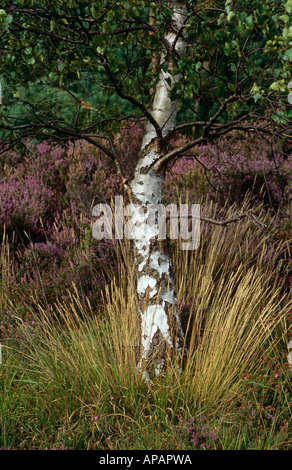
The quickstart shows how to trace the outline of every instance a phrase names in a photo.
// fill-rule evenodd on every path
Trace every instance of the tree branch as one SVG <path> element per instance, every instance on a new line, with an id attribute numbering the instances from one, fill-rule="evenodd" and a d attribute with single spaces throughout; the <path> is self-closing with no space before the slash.
<path id="1" fill-rule="evenodd" d="M 235 100 L 235 99 L 239 99 L 239 97 L 237 94 L 233 94 L 223 101 L 223 102 L 218 110 L 209 120 L 206 126 L 204 126 L 203 131 L 203 135 L 205 138 L 208 134 L 213 124 L 224 111 L 229 103 Z"/>
<path id="2" fill-rule="evenodd" d="M 117 81 L 114 76 L 107 61 L 106 57 L 98 56 L 103 58 L 103 65 L 108 76 L 115 90 L 120 97 L 130 102 L 140 109 L 144 115 L 154 127 L 156 131 L 158 139 L 162 142 L 163 138 L 162 131 L 159 125 L 152 115 L 147 109 L 142 102 L 139 101 L 131 95 L 125 93 L 121 86 Z"/>
<path id="3" fill-rule="evenodd" d="M 175 149 L 159 158 L 156 162 L 151 165 L 158 172 L 162 167 L 164 165 L 174 158 L 180 155 L 196 146 L 200 144 L 205 144 L 213 141 L 230 132 L 234 130 L 240 130 L 244 132 L 256 132 L 279 137 L 284 134 L 279 133 L 275 130 L 270 130 L 266 128 L 257 126 L 249 125 L 245 125 L 232 124 L 228 125 L 223 125 L 219 127 L 211 134 L 201 136 Z"/>
<path id="4" fill-rule="evenodd" d="M 254 212 L 250 210 L 251 211 L 246 211 L 242 213 L 221 221 L 203 216 L 200 215 L 199 217 L 193 216 L 192 214 L 182 215 L 179 217 L 188 218 L 193 218 L 201 220 L 205 222 L 220 226 L 225 226 L 231 223 L 233 223 L 243 218 L 247 217 L 253 221 L 258 227 L 263 227 L 267 228 L 267 225 L 260 221 L 257 217 Z M 174 219 L 178 216 L 175 216 L 170 214 L 166 216 L 166 220 Z"/>

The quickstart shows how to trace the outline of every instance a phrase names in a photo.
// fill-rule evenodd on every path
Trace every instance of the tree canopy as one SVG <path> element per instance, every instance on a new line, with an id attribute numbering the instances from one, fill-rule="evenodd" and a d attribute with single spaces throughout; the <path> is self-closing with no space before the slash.
<path id="1" fill-rule="evenodd" d="M 180 108 L 173 134 L 186 131 L 191 141 L 185 147 L 166 152 L 170 159 L 198 143 L 206 142 L 235 129 L 258 132 L 267 135 L 275 134 L 281 140 L 290 139 L 291 109 L 288 99 L 292 54 L 292 28 L 290 19 L 292 0 L 285 1 L 271 0 L 246 2 L 239 0 L 187 2 L 189 15 L 183 28 L 187 33 L 187 49 L 182 53 L 165 41 L 165 29 L 170 26 L 174 2 L 159 0 L 153 1 L 39 0 L 3 0 L 0 12 L 0 34 L 2 101 L 0 108 L 0 135 L 3 147 L 23 141 L 23 137 L 42 139 L 67 140 L 84 139 L 101 148 L 112 160 L 117 157 L 111 138 L 121 126 L 132 120 L 144 127 L 146 119 L 153 124 L 159 138 L 163 140 L 162 132 L 150 111 L 153 94 L 161 69 L 167 70 L 171 64 L 173 75 L 180 76 L 180 80 L 170 83 L 172 97 L 179 96 Z"/>

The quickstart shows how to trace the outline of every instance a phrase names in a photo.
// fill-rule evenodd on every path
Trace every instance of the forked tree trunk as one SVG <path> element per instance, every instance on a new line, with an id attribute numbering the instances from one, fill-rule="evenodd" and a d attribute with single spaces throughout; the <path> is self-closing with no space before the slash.
<path id="1" fill-rule="evenodd" d="M 164 178 L 164 169 L 155 167 L 155 163 L 162 157 L 165 150 L 158 143 L 157 133 L 152 124 L 148 123 L 137 165 L 131 185 L 132 205 L 132 237 L 134 241 L 137 272 L 137 287 L 140 317 L 141 339 L 139 347 L 139 368 L 145 362 L 148 373 L 160 374 L 169 358 L 182 356 L 183 352 L 184 335 L 181 326 L 176 305 L 176 297 L 172 272 L 171 259 L 166 240 L 159 240 L 158 235 L 159 228 L 157 222 L 151 224 L 147 223 L 150 207 L 156 206 L 161 203 L 162 189 Z M 172 88 L 180 79 L 179 75 L 175 76 L 172 72 L 172 64 L 168 62 L 168 73 L 161 69 L 160 76 L 156 89 L 151 113 L 162 131 L 164 146 L 167 144 L 175 123 L 178 107 L 178 98 L 171 100 L 170 93 Z M 165 35 L 165 39 L 170 47 L 174 46 L 177 51 L 184 52 L 186 45 L 184 29 L 187 19 L 187 11 L 185 5 L 177 1 L 173 1 L 173 15 L 170 29 Z M 166 60 L 166 54 L 161 57 L 161 63 Z"/>

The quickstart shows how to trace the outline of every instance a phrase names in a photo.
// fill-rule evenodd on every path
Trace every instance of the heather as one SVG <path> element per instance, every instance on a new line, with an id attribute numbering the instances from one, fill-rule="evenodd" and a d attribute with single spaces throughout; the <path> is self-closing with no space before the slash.
<path id="1" fill-rule="evenodd" d="M 292 167 L 291 150 L 287 152 L 280 150 L 270 142 L 266 142 L 262 139 L 257 139 L 241 132 L 234 131 L 230 136 L 221 138 L 216 144 L 202 145 L 194 149 L 191 154 L 175 162 L 169 172 L 166 179 L 166 195 L 175 193 L 178 198 L 184 191 L 190 193 L 192 201 L 203 196 L 209 197 L 221 206 L 227 203 L 231 204 L 235 202 L 241 204 L 244 197 L 247 193 L 251 203 L 257 205 L 263 204 L 264 208 L 271 209 L 274 213 L 278 211 L 289 220 L 289 201 L 291 205 L 291 177 Z M 174 192 L 172 186 L 172 180 L 176 183 Z"/>
<path id="2" fill-rule="evenodd" d="M 223 138 L 216 143 L 198 147 L 168 168 L 164 187 L 163 202 L 200 202 L 202 215 L 218 220 L 224 220 L 242 210 L 253 209 L 262 225 L 247 218 L 223 227 L 201 221 L 201 240 L 199 248 L 193 252 L 182 252 L 177 242 L 171 240 L 171 245 L 179 305 L 189 351 L 189 362 L 182 374 L 175 363 L 172 370 L 158 378 L 148 388 L 134 372 L 137 311 L 135 296 L 133 263 L 129 243 L 92 239 L 92 207 L 99 202 L 110 202 L 115 195 L 122 194 L 121 184 L 110 161 L 105 160 L 98 149 L 80 141 L 71 142 L 61 147 L 53 143 L 31 144 L 29 155 L 20 159 L 16 152 L 7 155 L 0 182 L 1 275 L 0 280 L 0 330 L 3 359 L 0 369 L 1 406 L 0 449 L 185 449 L 189 450 L 250 449 L 291 449 L 291 373 L 287 359 L 287 345 L 291 334 L 291 154 L 270 142 L 260 141 L 254 137 L 235 132 L 227 139 Z M 136 125 L 116 134 L 115 140 L 129 176 L 134 168 L 143 133 Z"/>

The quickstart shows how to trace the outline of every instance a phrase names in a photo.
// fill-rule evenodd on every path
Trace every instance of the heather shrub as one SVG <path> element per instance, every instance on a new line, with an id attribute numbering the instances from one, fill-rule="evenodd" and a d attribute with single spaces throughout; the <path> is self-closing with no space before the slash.
<path id="1" fill-rule="evenodd" d="M 15 232 L 13 257 L 15 282 L 22 286 L 14 295 L 20 301 L 24 295 L 37 297 L 42 304 L 55 302 L 59 298 L 65 298 L 74 284 L 83 298 L 98 299 L 103 288 L 111 276 L 110 269 L 118 271 L 117 248 L 113 240 L 94 240 L 91 233 L 92 217 L 92 207 L 99 202 L 110 202 L 115 195 L 123 193 L 121 182 L 110 159 L 104 157 L 99 149 L 85 142 L 68 142 L 63 148 L 47 143 L 40 144 L 32 148 L 30 157 L 23 160 L 14 169 L 7 172 L 6 177 L 0 184 L 0 236 L 4 234 L 4 226 L 11 242 L 11 234 Z M 291 170 L 291 158 L 271 153 L 271 145 L 262 145 L 254 138 L 244 136 L 240 133 L 234 133 L 231 138 L 222 138 L 217 144 L 196 147 L 192 154 L 175 161 L 166 173 L 163 196 L 163 202 L 196 202 L 201 204 L 201 213 L 214 218 L 224 218 L 228 207 L 237 202 L 234 210 L 256 206 L 284 207 L 288 199 Z M 116 134 L 113 143 L 122 163 L 125 173 L 130 176 L 136 162 L 142 138 L 142 130 L 136 125 L 129 125 Z M 201 244 L 208 246 L 215 228 L 211 224 L 202 224 Z M 271 239 L 271 251 L 275 242 L 289 241 L 288 233 L 282 226 L 276 238 Z M 225 253 L 218 254 L 218 265 L 225 266 L 231 247 L 227 244 Z M 250 250 L 255 261 L 260 251 L 258 238 L 253 237 L 251 243 L 255 246 Z M 287 261 L 287 247 L 278 253 L 279 261 Z M 243 201 L 248 190 L 251 202 L 248 207 Z M 276 224 L 277 220 L 270 217 L 265 222 Z M 222 234 L 228 239 L 230 230 L 226 228 Z M 175 144 L 179 145 L 185 138 L 180 135 Z M 18 160 L 13 153 L 13 162 Z M 105 140 L 104 145 L 111 145 Z"/>
<path id="2" fill-rule="evenodd" d="M 38 241 L 44 241 L 43 224 L 51 224 L 55 213 L 63 209 L 63 201 L 62 196 L 65 190 L 64 181 L 64 176 L 66 173 L 66 162 L 61 148 L 54 148 L 47 144 L 39 144 L 36 148 L 32 158 L 26 157 L 16 168 L 0 185 L 0 234 L 3 235 L 4 225 L 7 233 L 16 232 L 23 241 L 27 241 L 27 236 L 33 240 Z"/>
<path id="3" fill-rule="evenodd" d="M 178 442 L 178 447 L 183 450 L 217 450 L 221 449 L 217 434 L 208 422 L 207 423 L 204 416 L 200 416 L 198 419 L 191 417 L 189 421 L 185 422 L 178 416 L 179 426 L 176 431 L 176 435 Z"/>
<path id="4" fill-rule="evenodd" d="M 212 184 L 211 195 L 223 204 L 227 200 L 231 202 L 240 202 L 245 194 L 249 193 L 251 197 L 251 202 L 257 205 L 262 202 L 265 207 L 269 207 L 276 210 L 284 206 L 288 202 L 289 192 L 291 189 L 291 180 L 292 160 L 284 160 L 281 154 L 276 154 L 273 160 L 269 159 L 265 154 L 260 155 L 253 154 L 248 158 L 243 154 L 230 154 L 223 152 L 220 156 L 219 162 L 214 160 L 214 157 L 208 155 L 209 164 L 213 169 L 211 178 Z M 204 157 L 205 149 L 200 149 L 202 152 L 202 160 L 207 159 Z"/>
<path id="5" fill-rule="evenodd" d="M 115 194 L 121 194 L 122 188 L 120 178 L 115 174 L 115 170 L 111 161 L 106 156 L 102 155 L 98 149 L 87 143 L 78 141 L 70 144 L 68 151 L 68 159 L 69 163 L 68 172 L 66 180 L 66 189 L 67 207 L 73 207 L 88 217 L 91 217 L 91 210 L 94 204 L 102 202 L 109 202 Z"/>
<path id="6" fill-rule="evenodd" d="M 20 305 L 27 299 L 32 298 L 44 305 L 53 304 L 59 299 L 66 299 L 73 285 L 79 291 L 81 300 L 86 304 L 86 298 L 90 298 L 94 304 L 98 302 L 108 274 L 108 267 L 117 265 L 111 241 L 97 240 L 92 239 L 90 228 L 92 223 L 91 206 L 100 200 L 109 200 L 119 189 L 119 180 L 110 169 L 110 166 L 102 165 L 99 153 L 84 143 L 68 143 L 66 148 L 55 148 L 47 143 L 36 146 L 33 154 L 16 167 L 0 185 L 0 235 L 5 234 L 12 247 L 13 282 L 8 287 L 16 304 Z"/>
<path id="7" fill-rule="evenodd" d="M 121 192 L 121 184 L 119 178 L 114 173 L 112 166 L 94 147 L 82 142 L 70 143 L 63 148 L 43 143 L 36 146 L 32 151 L 30 157 L 26 157 L 0 184 L 0 233 L 3 233 L 4 225 L 9 233 L 14 231 L 22 236 L 26 231 L 33 241 L 45 242 L 44 227 L 47 231 L 51 230 L 56 219 L 60 220 L 64 211 L 70 211 L 75 214 L 79 212 L 91 218 L 91 208 L 94 203 L 108 201 L 116 194 Z"/>
<path id="8" fill-rule="evenodd" d="M 93 306 L 98 305 L 101 297 L 101 291 L 109 280 L 108 275 L 109 265 L 113 269 L 117 269 L 117 262 L 114 248 L 111 241 L 96 240 L 92 239 L 89 229 L 83 229 L 82 224 L 86 222 L 81 220 L 79 226 L 70 226 L 70 219 L 64 211 L 62 225 L 56 224 L 47 235 L 46 242 L 30 242 L 25 249 L 19 250 L 11 260 L 15 267 L 14 272 L 14 285 L 10 284 L 10 291 L 16 304 L 21 304 L 25 301 L 29 303 L 31 298 L 43 305 L 54 305 L 57 301 L 66 300 L 73 288 L 77 290 L 83 306 L 87 305 L 87 299 L 91 300 Z"/>
<path id="9" fill-rule="evenodd" d="M 18 180 L 18 175 L 13 175 L 9 180 L 2 183 L 0 196 L 1 212 L 0 216 L 1 232 L 6 225 L 8 231 L 14 231 L 21 235 L 26 231 L 34 237 L 38 235 L 40 230 L 38 225 L 39 218 L 46 215 L 48 208 L 47 203 L 52 199 L 53 193 L 49 188 L 42 187 L 36 183 L 34 176 L 30 175 L 24 176 L 23 180 Z"/>
<path id="10" fill-rule="evenodd" d="M 192 157 L 183 157 L 173 164 L 173 165 L 166 174 L 164 183 L 163 200 L 165 204 L 176 202 L 190 200 L 188 202 L 197 203 L 204 198 L 208 198 L 209 190 L 209 183 L 204 173 L 204 167 L 196 163 Z"/>
<path id="11" fill-rule="evenodd" d="M 116 168 L 113 162 L 96 147 L 86 142 L 79 141 L 69 144 L 68 152 L 69 160 L 68 174 L 66 180 L 66 189 L 68 200 L 76 206 L 80 210 L 84 212 L 90 217 L 93 205 L 101 202 L 105 202 L 109 203 L 114 196 L 123 193 L 123 188 L 120 178 L 116 173 Z M 138 157 L 143 135 L 142 129 L 133 123 L 127 127 L 122 128 L 115 136 L 113 140 L 113 144 L 118 155 L 125 175 L 131 177 Z M 110 144 L 106 140 L 102 142 L 104 146 L 110 147 Z"/>
<path id="12" fill-rule="evenodd" d="M 248 193 L 252 205 L 256 206 L 262 204 L 267 208 L 272 209 L 276 212 L 280 210 L 280 216 L 287 216 L 287 210 L 291 201 L 292 177 L 292 155 L 273 150 L 275 146 L 271 142 L 262 141 L 258 138 L 245 135 L 241 132 L 234 132 L 228 137 L 223 137 L 215 144 L 202 145 L 195 148 L 192 154 L 176 161 L 169 169 L 165 181 L 165 201 L 170 202 L 188 197 L 190 201 L 197 202 L 203 198 L 210 198 L 218 203 L 221 207 L 236 202 L 240 205 Z"/>

